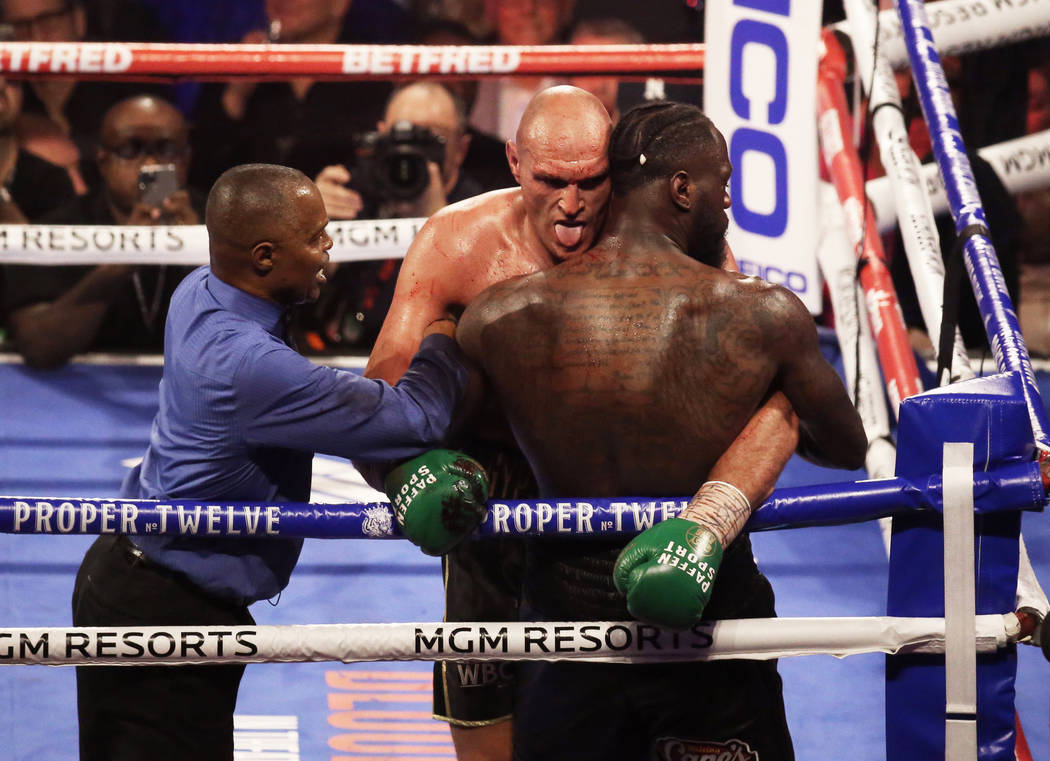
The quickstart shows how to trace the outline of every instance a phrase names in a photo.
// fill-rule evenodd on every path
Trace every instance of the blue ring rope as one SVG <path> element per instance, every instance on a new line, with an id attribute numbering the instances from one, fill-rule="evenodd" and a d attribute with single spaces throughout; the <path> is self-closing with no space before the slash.
<path id="1" fill-rule="evenodd" d="M 27 534 L 82 534 L 177 535 L 247 537 L 270 536 L 316 538 L 398 538 L 400 533 L 387 502 L 344 504 L 225 502 L 213 504 L 197 500 L 94 499 L 0 496 L 0 532 Z M 941 477 L 937 475 L 924 478 L 897 478 L 825 484 L 779 489 L 754 513 L 747 527 L 751 531 L 859 522 L 894 514 L 941 510 Z M 633 535 L 663 519 L 677 515 L 688 503 L 690 498 L 647 498 L 546 499 L 542 500 L 491 500 L 487 519 L 476 532 L 481 536 L 609 537 Z M 975 513 L 1021 510 L 1042 510 L 1046 499 L 1037 462 L 1016 462 L 988 472 L 974 473 Z"/>
<path id="2" fill-rule="evenodd" d="M 909 58 L 923 113 L 930 132 L 935 158 L 944 181 L 950 209 L 958 232 L 972 225 L 988 226 L 963 141 L 949 90 L 921 0 L 896 0 Z M 1047 434 L 1050 430 L 1030 359 L 992 242 L 985 235 L 973 235 L 966 241 L 963 252 L 968 274 L 999 371 L 1019 371 L 1036 444 L 1050 450 Z"/>

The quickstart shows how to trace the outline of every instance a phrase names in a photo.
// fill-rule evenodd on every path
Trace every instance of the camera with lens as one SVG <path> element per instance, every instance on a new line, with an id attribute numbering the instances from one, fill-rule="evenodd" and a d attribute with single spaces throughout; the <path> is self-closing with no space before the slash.
<path id="1" fill-rule="evenodd" d="M 406 121 L 396 121 L 387 133 L 371 132 L 360 136 L 356 139 L 353 184 L 362 194 L 380 201 L 411 201 L 421 196 L 430 182 L 426 162 L 431 161 L 442 167 L 446 153 L 446 140 L 426 127 Z"/>

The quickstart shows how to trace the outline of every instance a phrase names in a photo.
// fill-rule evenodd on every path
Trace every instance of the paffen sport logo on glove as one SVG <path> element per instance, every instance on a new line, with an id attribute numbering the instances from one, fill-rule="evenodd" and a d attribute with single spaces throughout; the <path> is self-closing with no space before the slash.
<path id="1" fill-rule="evenodd" d="M 401 486 L 399 490 L 393 495 L 388 494 L 392 499 L 395 515 L 399 524 L 403 524 L 406 512 L 415 497 L 422 493 L 427 484 L 435 484 L 437 479 L 427 464 L 420 464 Z"/>
<path id="2" fill-rule="evenodd" d="M 687 545 L 679 544 L 673 540 L 669 540 L 666 547 L 657 559 L 658 564 L 675 567 L 687 575 L 694 578 L 701 587 L 702 591 L 707 592 L 716 575 L 716 569 L 700 557 L 710 557 L 714 538 L 709 532 L 702 531 L 699 526 L 688 530 L 686 534 Z M 700 553 L 695 552 L 693 548 Z"/>
<path id="3" fill-rule="evenodd" d="M 683 518 L 670 518 L 651 527 L 637 536 L 623 549 L 614 566 L 614 582 L 618 590 L 626 595 L 628 611 L 637 619 L 672 629 L 686 629 L 700 620 L 713 590 L 713 584 L 721 561 L 722 547 L 716 535 L 705 527 Z"/>

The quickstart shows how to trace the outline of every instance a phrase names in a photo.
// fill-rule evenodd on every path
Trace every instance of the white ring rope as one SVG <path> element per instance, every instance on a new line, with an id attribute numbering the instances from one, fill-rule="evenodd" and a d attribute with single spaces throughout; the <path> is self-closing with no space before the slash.
<path id="1" fill-rule="evenodd" d="M 201 265 L 209 262 L 207 231 L 204 225 L 166 226 L 62 225 L 3 224 L 0 228 L 0 264 L 60 265 L 113 264 L 150 264 Z M 338 262 L 401 258 L 426 220 L 422 218 L 332 221 L 326 228 L 334 243 L 330 253 L 331 261 Z"/>
<path id="2" fill-rule="evenodd" d="M 1050 130 L 1045 130 L 1012 140 L 979 149 L 977 153 L 993 167 L 1008 192 L 1016 194 L 1047 187 L 1050 183 Z M 866 182 L 866 192 L 872 204 L 880 233 L 891 231 L 896 224 L 896 208 L 890 181 L 886 176 Z M 940 214 L 948 211 L 946 192 L 936 164 L 932 162 L 921 165 L 922 178 L 933 212 Z"/>
<path id="3" fill-rule="evenodd" d="M 342 661 L 567 660 L 626 663 L 742 659 L 764 660 L 794 656 L 823 654 L 838 657 L 866 653 L 944 653 L 944 626 L 943 618 L 842 617 L 743 619 L 703 623 L 686 632 L 676 633 L 638 622 L 389 623 L 235 627 L 49 627 L 0 629 L 0 665 L 120 665 Z M 977 651 L 993 652 L 1015 640 L 1020 628 L 1015 613 L 977 616 Z"/>
<path id="4" fill-rule="evenodd" d="M 864 88 L 870 89 L 868 111 L 886 175 L 892 188 L 897 218 L 905 221 L 899 227 L 920 310 L 935 351 L 939 350 L 945 272 L 938 233 L 928 194 L 923 186 L 921 165 L 909 142 L 908 128 L 904 120 L 897 83 L 884 57 L 873 60 L 876 9 L 864 0 L 846 0 L 845 7 L 854 35 L 856 64 Z M 953 379 L 964 380 L 974 377 L 960 331 L 956 326 L 950 363 Z"/>
<path id="5" fill-rule="evenodd" d="M 1001 0 L 941 0 L 928 3 L 926 11 L 937 50 L 943 55 L 989 49 L 1050 34 L 1050 6 L 1044 3 L 1028 2 L 1005 2 Z M 880 51 L 894 68 L 906 68 L 909 64 L 899 17 L 893 8 L 880 12 Z M 844 21 L 832 26 L 848 34 L 850 28 L 848 22 Z"/>

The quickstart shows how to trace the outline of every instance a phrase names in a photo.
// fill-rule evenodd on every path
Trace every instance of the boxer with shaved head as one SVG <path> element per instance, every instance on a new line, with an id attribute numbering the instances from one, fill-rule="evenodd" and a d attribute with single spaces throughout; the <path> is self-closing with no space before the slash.
<path id="1" fill-rule="evenodd" d="M 611 188 L 608 148 L 613 123 L 598 98 L 576 87 L 556 86 L 533 97 L 506 152 L 518 188 L 495 191 L 446 207 L 429 219 L 408 250 L 388 314 L 364 374 L 394 382 L 407 365 L 423 328 L 440 314 L 465 308 L 486 288 L 514 277 L 536 273 L 583 254 L 598 240 L 606 217 Z M 434 716 L 450 722 L 459 761 L 508 761 L 511 757 L 515 683 L 512 663 L 482 670 L 473 664 L 435 663 Z M 501 621 L 517 619 L 522 558 L 520 542 L 514 539 L 462 543 L 444 559 L 447 621 Z M 756 485 L 756 490 L 768 492 L 794 449 L 796 436 L 780 399 L 780 407 L 759 410 L 741 435 L 742 445 L 728 453 L 726 478 Z M 499 413 L 473 427 L 472 439 L 459 445 L 486 466 L 494 497 L 512 499 L 538 495 L 531 467 L 517 449 Z M 755 461 L 770 464 L 756 475 Z"/>
<path id="2" fill-rule="evenodd" d="M 234 167 L 219 177 L 209 196 L 206 213 L 211 263 L 188 274 L 173 295 L 166 324 L 164 366 L 159 405 L 144 458 L 126 477 L 120 495 L 129 499 L 185 499 L 217 504 L 243 500 L 261 504 L 309 501 L 313 453 L 321 452 L 349 458 L 385 460 L 424 456 L 444 439 L 468 377 L 446 319 L 425 327 L 409 368 L 396 386 L 338 369 L 313 365 L 285 342 L 288 309 L 318 297 L 331 245 L 324 204 L 314 183 L 293 168 L 260 164 Z M 102 535 L 89 549 L 78 572 L 73 597 L 73 621 L 76 626 L 251 626 L 250 603 L 279 596 L 296 564 L 303 540 L 270 536 L 122 535 Z M 230 761 L 233 756 L 233 712 L 243 665 L 77 669 L 81 761 L 179 760 Z M 477 498 L 459 487 L 462 477 L 434 483 L 447 499 L 437 514 L 414 502 L 407 520 L 423 534 L 435 531 L 448 540 L 447 520 L 459 527 L 453 507 L 475 515 Z"/>

